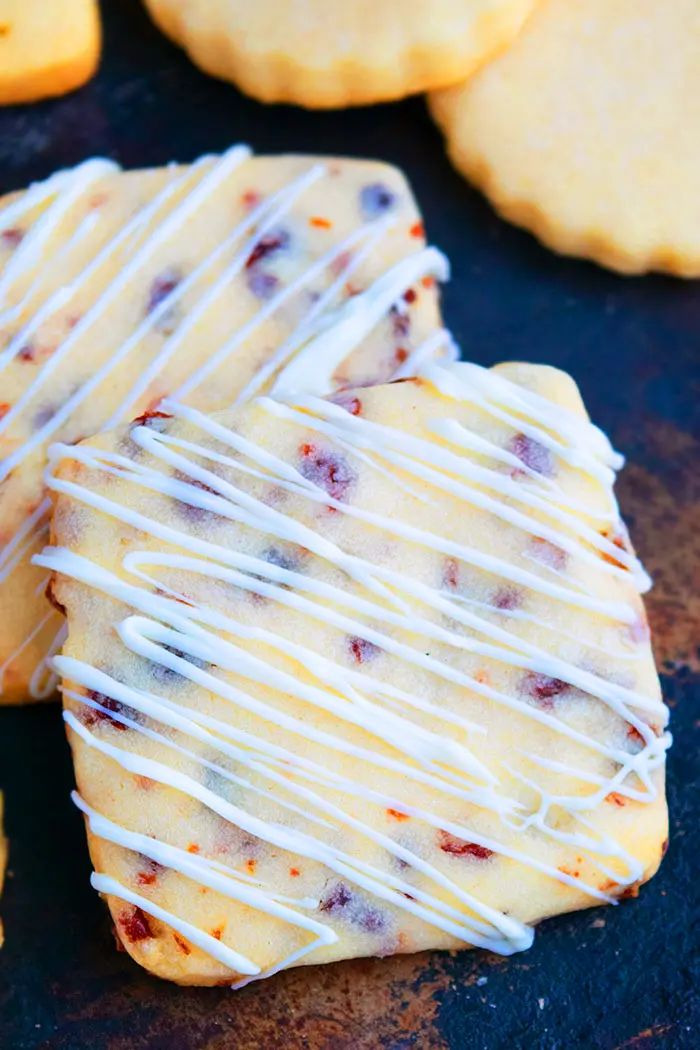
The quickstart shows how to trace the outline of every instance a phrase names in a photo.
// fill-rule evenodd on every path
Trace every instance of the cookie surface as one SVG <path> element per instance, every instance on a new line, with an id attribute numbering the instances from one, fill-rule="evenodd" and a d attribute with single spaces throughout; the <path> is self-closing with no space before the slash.
<path id="1" fill-rule="evenodd" d="M 120 938 L 136 960 L 159 975 L 184 983 L 227 983 L 267 975 L 287 966 L 351 957 L 477 945 L 508 954 L 531 944 L 531 924 L 547 916 L 629 896 L 658 868 L 667 832 L 663 764 L 668 736 L 640 593 L 648 581 L 629 544 L 611 488 L 620 459 L 587 417 L 571 378 L 547 367 L 512 364 L 493 370 L 462 364 L 426 367 L 420 379 L 335 395 L 262 397 L 235 411 L 208 416 L 167 401 L 168 417 L 53 451 L 50 483 L 56 502 L 52 546 L 40 558 L 68 615 L 69 635 L 59 664 L 81 808 L 86 816 L 96 889 L 106 897 Z"/>
<path id="2" fill-rule="evenodd" d="M 81 86 L 94 74 L 99 60 L 101 37 L 97 0 L 0 0 L 0 104 L 24 103 L 66 93 Z"/>
<path id="3" fill-rule="evenodd" d="M 354 0 L 332 5 L 321 0 L 263 0 L 253 5 L 242 0 L 144 0 L 159 28 L 183 48 L 204 71 L 235 83 L 244 91 L 265 102 L 291 102 L 314 108 L 340 107 L 385 101 L 460 81 L 508 44 L 518 32 L 538 0 L 421 0 L 408 4 L 394 0 Z"/>
<path id="4" fill-rule="evenodd" d="M 107 161 L 93 160 L 7 200 L 0 210 L 0 618 L 0 691 L 6 702 L 51 695 L 54 688 L 43 659 L 61 643 L 62 619 L 44 600 L 45 577 L 30 564 L 31 555 L 46 542 L 48 505 L 42 483 L 46 446 L 56 439 L 72 441 L 156 408 L 162 396 L 173 393 L 195 405 L 220 409 L 269 386 L 281 368 L 294 361 L 301 384 L 305 367 L 313 375 L 313 355 L 335 360 L 330 387 L 384 380 L 412 365 L 416 353 L 443 353 L 447 343 L 440 332 L 435 275 L 444 272 L 444 259 L 425 245 L 422 225 L 408 186 L 399 171 L 380 163 L 303 157 L 254 157 L 238 146 L 220 157 L 205 157 L 190 166 L 124 173 Z M 311 339 L 346 303 L 357 320 L 345 327 L 343 344 Z"/>
<path id="5" fill-rule="evenodd" d="M 451 157 L 457 168 L 482 189 L 503 216 L 528 229 L 557 252 L 586 257 L 624 273 L 661 271 L 685 277 L 700 276 L 700 199 L 696 190 L 700 179 L 700 7 L 692 0 L 663 4 L 650 0 L 544 0 L 511 48 L 467 83 L 430 96 L 433 114 L 445 132 Z"/>

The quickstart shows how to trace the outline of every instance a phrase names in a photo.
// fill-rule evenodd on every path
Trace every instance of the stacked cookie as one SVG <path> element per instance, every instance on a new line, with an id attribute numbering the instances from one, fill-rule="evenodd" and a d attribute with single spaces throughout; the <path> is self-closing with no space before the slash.
<path id="1" fill-rule="evenodd" d="M 242 984 L 293 965 L 445 947 L 481 946 L 507 954 L 530 946 L 533 924 L 546 916 L 632 895 L 659 865 L 667 832 L 663 769 L 669 738 L 640 595 L 648 585 L 620 517 L 612 486 L 622 460 L 588 418 L 572 379 L 545 366 L 458 364 L 439 317 L 435 282 L 448 274 L 444 257 L 425 245 L 421 219 L 401 174 L 381 164 L 303 157 L 255 158 L 240 147 L 186 166 L 126 174 L 97 159 L 5 200 L 0 216 L 4 400 L 0 428 L 2 521 L 3 681 L 7 700 L 49 697 L 57 672 L 97 888 L 108 903 L 119 939 L 134 958 L 154 973 L 185 984 Z"/>

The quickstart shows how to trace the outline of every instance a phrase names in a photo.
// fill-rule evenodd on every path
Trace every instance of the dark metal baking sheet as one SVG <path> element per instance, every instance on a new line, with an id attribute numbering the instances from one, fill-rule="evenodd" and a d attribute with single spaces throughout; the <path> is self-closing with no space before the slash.
<path id="1" fill-rule="evenodd" d="M 243 139 L 260 151 L 305 151 L 379 157 L 404 167 L 422 204 L 430 235 L 452 258 L 453 278 L 444 295 L 445 317 L 470 358 L 485 364 L 515 357 L 554 364 L 574 373 L 592 414 L 631 460 L 618 491 L 637 546 L 657 581 L 648 604 L 676 742 L 670 758 L 671 848 L 660 873 L 634 901 L 545 922 L 531 952 L 506 960 L 480 952 L 363 961 L 292 971 L 242 991 L 180 989 L 150 978 L 114 948 L 105 912 L 87 883 L 89 871 L 81 821 L 67 799 L 72 776 L 57 706 L 0 711 L 0 781 L 6 790 L 11 870 L 2 904 L 7 942 L 0 956 L 0 1046 L 13 1050 L 375 1050 L 505 1048 L 636 1050 L 698 1046 L 698 797 L 700 569 L 700 283 L 657 278 L 623 279 L 584 263 L 559 259 L 499 220 L 450 168 L 422 100 L 340 113 L 312 113 L 285 107 L 265 108 L 201 74 L 152 27 L 137 0 L 106 0 L 105 56 L 99 76 L 82 91 L 55 102 L 0 111 L 0 191 L 12 189 L 93 154 L 110 155 L 130 167 L 191 159 Z"/>

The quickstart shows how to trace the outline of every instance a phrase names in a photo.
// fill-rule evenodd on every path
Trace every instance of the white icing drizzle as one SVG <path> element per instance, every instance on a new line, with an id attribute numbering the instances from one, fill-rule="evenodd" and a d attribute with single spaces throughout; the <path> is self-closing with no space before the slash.
<path id="1" fill-rule="evenodd" d="M 530 946 L 533 934 L 522 924 L 485 906 L 411 851 L 335 806 L 320 794 L 307 789 L 275 771 L 274 765 L 252 760 L 239 750 L 230 748 L 210 736 L 208 740 L 221 750 L 235 753 L 237 760 L 304 798 L 307 803 L 321 808 L 349 826 L 359 829 L 395 856 L 451 890 L 461 901 L 483 915 L 483 919 L 471 919 L 437 898 L 433 898 L 406 881 L 378 870 L 338 848 L 325 846 L 323 842 L 297 830 L 292 832 L 278 824 L 261 822 L 242 809 L 233 805 L 189 777 L 167 766 L 112 746 L 89 732 L 70 711 L 64 713 L 65 721 L 86 743 L 110 757 L 125 769 L 178 789 L 197 799 L 233 823 L 281 848 L 321 862 L 335 872 L 412 913 L 426 919 L 439 928 L 484 947 L 511 950 Z M 437 821 L 426 812 L 408 807 L 405 812 Z M 133 729 L 139 724 L 118 714 L 117 720 Z M 337 786 L 328 770 L 322 780 Z M 499 937 L 509 937 L 515 943 L 503 945 Z M 261 902 L 258 906 L 269 914 L 276 914 Z M 137 702 L 142 710 L 146 697 L 143 693 Z M 434 911 L 431 915 L 421 901 L 427 902 Z M 361 791 L 362 795 L 372 799 L 372 791 Z M 412 898 L 398 899 L 409 890 Z M 164 713 L 155 704 L 158 719 Z M 191 736 L 196 733 L 191 724 L 188 730 Z M 381 882 L 371 876 L 381 874 Z M 271 900 L 276 903 L 277 895 L 272 893 Z"/>
<path id="2" fill-rule="evenodd" d="M 52 235 L 69 210 L 89 189 L 97 180 L 117 170 L 118 166 L 113 162 L 96 158 L 85 162 L 73 170 L 61 183 L 55 181 L 53 188 L 63 185 L 51 205 L 33 226 L 29 234 L 24 238 L 8 263 L 0 279 L 0 301 L 3 301 L 14 280 L 30 267 L 37 265 Z M 0 212 L 0 225 L 5 226 L 6 221 Z M 26 203 L 32 204 L 32 190 Z M 13 208 L 12 203 L 8 210 Z"/>
<path id="3" fill-rule="evenodd" d="M 316 935 L 314 940 L 303 950 L 295 952 L 283 961 L 283 966 L 291 965 L 318 946 L 335 943 L 337 936 L 333 931 L 285 904 L 290 899 L 263 891 L 259 885 L 251 885 L 251 879 L 222 864 L 197 856 L 144 835 L 128 831 L 108 820 L 86 804 L 75 791 L 72 796 L 79 809 L 86 815 L 90 829 L 96 836 L 138 853 L 228 897 L 256 908 L 264 908 L 269 914 Z M 189 923 L 186 931 L 178 923 L 177 917 L 153 906 L 151 901 L 141 896 L 137 899 L 127 888 L 104 876 L 93 876 L 92 883 L 96 889 L 137 905 L 144 911 L 166 922 L 219 961 L 242 974 L 259 975 L 261 971 L 255 963 L 222 944 L 220 940 L 203 933 Z M 312 906 L 314 902 L 290 901 L 298 906 Z"/>
<path id="4" fill-rule="evenodd" d="M 195 304 L 184 321 L 167 340 L 153 361 L 132 387 L 126 398 L 106 425 L 106 429 L 120 421 L 131 406 L 170 360 L 187 335 L 203 317 L 207 310 L 230 286 L 232 281 L 241 270 L 257 241 L 274 227 L 305 191 L 315 184 L 326 172 L 321 164 L 313 167 L 261 205 L 235 228 L 222 247 L 228 249 L 256 226 L 255 230 L 215 282 Z M 272 315 L 290 294 L 289 286 L 276 295 L 254 315 L 251 321 L 232 337 L 236 345 L 243 341 L 265 318 Z M 198 267 L 190 277 L 193 285 L 220 255 L 218 250 Z M 181 387 L 181 396 L 194 389 L 205 375 L 202 366 L 189 377 L 186 390 Z M 217 365 L 228 356 L 229 342 L 216 352 Z M 183 282 L 180 294 L 188 290 L 189 284 Z M 304 283 L 303 278 L 295 283 L 295 290 Z M 170 305 L 177 302 L 177 298 L 170 298 Z"/>
<path id="5" fill-rule="evenodd" d="M 131 427 L 130 439 L 151 457 L 148 461 L 89 446 L 56 445 L 50 450 L 49 487 L 164 544 L 160 550 L 129 549 L 115 573 L 65 548 L 48 548 L 35 562 L 116 600 L 132 610 L 114 626 L 124 648 L 285 733 L 285 739 L 312 742 L 329 761 L 320 761 L 222 720 L 182 702 L 126 685 L 79 659 L 56 657 L 57 671 L 87 693 L 66 690 L 71 703 L 95 709 L 158 746 L 157 759 L 121 746 L 121 734 L 94 733 L 71 709 L 63 717 L 82 741 L 129 772 L 175 788 L 250 834 L 278 848 L 317 861 L 348 882 L 458 940 L 508 954 L 530 946 L 533 931 L 469 893 L 417 851 L 335 803 L 335 792 L 402 814 L 473 845 L 479 856 L 498 854 L 599 900 L 616 900 L 596 882 L 603 875 L 622 888 L 643 876 L 642 863 L 591 819 L 608 795 L 643 804 L 658 797 L 654 778 L 670 743 L 665 705 L 519 635 L 518 624 L 543 620 L 521 609 L 498 619 L 494 609 L 347 551 L 318 529 L 255 497 L 231 478 L 262 480 L 321 509 L 364 523 L 389 540 L 399 539 L 521 586 L 537 598 L 586 610 L 624 627 L 638 616 L 629 602 L 599 598 L 595 578 L 646 586 L 646 577 L 634 555 L 613 545 L 587 522 L 623 529 L 611 485 L 622 460 L 595 426 L 492 372 L 472 365 L 437 366 L 434 354 L 446 341 L 440 332 L 431 338 L 421 377 L 458 407 L 470 404 L 549 449 L 556 462 L 582 472 L 603 490 L 605 507 L 595 514 L 568 499 L 556 476 L 545 478 L 470 430 L 463 418 L 426 421 L 427 439 L 367 419 L 311 394 L 292 394 L 298 385 L 325 391 L 329 371 L 309 372 L 308 347 L 335 353 L 334 330 L 320 328 L 281 375 L 277 398 L 258 397 L 259 410 L 335 446 L 416 499 L 423 489 L 463 501 L 518 535 L 541 537 L 567 553 L 570 566 L 552 579 L 419 528 L 397 513 L 388 516 L 333 497 L 289 463 L 192 407 L 168 399 L 163 409 L 201 432 L 201 440 L 146 426 Z M 515 748 L 534 772 L 527 774 L 505 759 L 495 771 L 479 751 L 484 725 L 373 675 L 370 668 L 351 669 L 309 644 L 297 643 L 168 586 L 169 571 L 250 594 L 375 647 L 400 665 L 466 690 L 539 724 L 612 768 L 610 775 L 525 748 Z M 265 540 L 299 545 L 334 568 L 330 581 L 236 550 L 109 498 L 93 486 L 59 477 L 57 467 L 67 459 L 83 464 L 93 479 L 103 474 L 128 481 L 135 491 L 161 495 L 245 526 Z M 537 706 L 460 669 L 445 653 L 472 653 L 495 664 L 561 683 L 603 706 L 638 736 L 638 751 L 614 736 L 603 740 L 579 730 L 547 706 Z M 214 863 L 149 837 L 146 843 L 80 803 L 94 834 L 149 856 L 206 886 Z M 339 309 L 339 341 L 361 338 L 375 305 L 396 299 L 396 288 L 441 265 L 433 254 L 421 253 L 375 288 Z M 502 838 L 410 800 L 421 786 L 446 799 L 463 799 L 502 823 Z M 201 781 L 206 769 L 279 806 L 292 826 L 235 805 Z M 331 830 L 349 828 L 421 876 L 421 883 L 346 853 Z M 294 914 L 286 919 L 315 937 L 265 973 L 225 963 L 247 978 L 269 975 L 334 937 L 321 911 L 313 929 L 301 903 L 285 902 Z M 544 861 L 533 847 L 539 840 L 578 850 L 597 874 L 595 881 Z M 182 920 L 120 884 L 98 875 L 98 887 L 181 931 Z M 333 716 L 333 732 L 259 697 L 257 686 Z M 537 779 L 537 769 L 589 784 L 589 794 L 563 794 Z M 279 895 L 258 883 L 255 908 L 278 918 Z M 228 881 L 220 891 L 240 900 L 242 872 L 214 870 Z M 349 755 L 366 775 L 343 776 L 332 756 Z M 520 471 L 519 479 L 470 458 L 471 452 Z M 202 930 L 189 930 L 187 938 L 220 961 Z M 536 803 L 526 805 L 506 784 L 525 786 Z M 361 727 L 369 744 L 355 744 L 350 728 Z M 290 660 L 306 669 L 307 678 L 289 672 Z M 225 678 L 232 671 L 242 687 Z"/>
<path id="6" fill-rule="evenodd" d="M 87 332 L 96 331 L 110 309 L 164 244 L 176 237 L 186 221 L 200 209 L 227 177 L 251 155 L 247 146 L 234 146 L 220 157 L 206 156 L 182 170 L 173 166 L 168 181 L 100 249 L 75 277 L 41 301 L 42 281 L 60 265 L 100 221 L 98 212 L 89 211 L 12 306 L 1 309 L 15 283 L 30 274 L 85 196 L 94 191 L 101 178 L 118 170 L 114 163 L 95 159 L 34 186 L 0 212 L 0 229 L 43 208 L 11 256 L 0 279 L 0 325 L 27 317 L 0 352 L 0 374 L 56 313 L 72 302 L 118 253 L 127 260 L 34 374 L 23 394 L 0 417 L 0 435 L 9 433 L 30 409 L 38 393 L 51 387 Z M 105 430 L 133 416 L 152 382 L 165 373 L 173 358 L 210 309 L 226 295 L 258 241 L 275 228 L 301 198 L 328 176 L 328 165 L 312 162 L 309 167 L 255 206 L 235 227 L 224 230 L 219 244 L 150 311 L 102 365 L 89 374 L 51 416 L 0 460 L 0 484 L 57 434 L 92 396 L 109 384 L 116 369 L 132 355 L 165 316 L 187 297 L 188 310 L 105 422 Z M 236 401 L 246 400 L 271 383 L 276 373 L 301 352 L 308 373 L 318 372 L 328 345 L 321 339 L 312 351 L 308 345 L 343 309 L 336 306 L 351 275 L 368 259 L 397 221 L 391 210 L 386 216 L 362 224 L 305 267 L 291 282 L 284 284 L 204 362 L 190 372 L 178 391 L 178 398 L 190 397 L 215 370 L 227 364 L 263 323 L 324 275 L 344 255 L 349 260 L 315 301 L 311 296 L 308 308 L 281 346 L 260 367 Z M 418 251 L 389 270 L 353 300 L 353 322 L 346 325 L 345 353 L 335 355 L 336 366 L 357 346 L 415 278 L 447 273 L 446 261 L 433 249 Z M 28 513 L 0 552 L 0 587 L 13 570 L 42 547 L 46 501 Z M 454 348 L 446 337 L 428 340 L 412 351 L 396 375 L 405 374 L 410 362 L 453 358 Z M 15 657 L 38 637 L 34 628 L 15 649 Z M 43 653 L 31 680 L 36 683 L 44 668 Z M 226 263 L 214 281 L 209 275 L 221 261 Z"/>
<path id="7" fill-rule="evenodd" d="M 37 507 L 22 523 L 21 527 L 4 547 L 0 549 L 0 584 L 6 579 L 28 550 L 36 546 L 37 537 L 47 532 L 47 522 L 50 509 L 50 500 L 44 499 Z"/>
<path id="8" fill-rule="evenodd" d="M 136 253 L 79 321 L 68 336 L 47 360 L 25 392 L 0 422 L 0 432 L 7 428 L 64 360 L 81 335 L 92 327 L 128 285 L 139 268 L 151 258 L 159 246 L 168 240 L 190 215 L 194 213 L 213 191 L 249 154 L 247 147 L 235 147 L 224 154 L 166 218 L 155 229 L 141 245 Z M 84 400 L 104 377 L 104 370 L 98 370 L 55 414 L 16 450 L 5 458 L 0 465 L 0 482 L 38 446 L 45 442 Z M 174 192 L 171 183 L 144 208 L 150 220 Z M 176 180 L 175 187 L 191 178 L 201 165 L 200 160 Z M 143 216 L 139 213 L 132 222 L 134 227 L 142 226 Z M 127 226 L 118 237 L 130 236 L 133 231 Z M 115 364 L 114 356 L 108 363 L 107 370 L 111 371 Z"/>
<path id="9" fill-rule="evenodd" d="M 435 248 L 430 247 L 399 262 L 372 287 L 371 294 L 361 294 L 348 299 L 294 359 L 279 375 L 272 389 L 272 396 L 283 396 L 303 391 L 320 395 L 328 394 L 333 390 L 332 375 L 354 346 L 361 342 L 407 287 L 426 276 L 434 276 L 443 281 L 449 279 L 449 267 L 446 257 Z"/>

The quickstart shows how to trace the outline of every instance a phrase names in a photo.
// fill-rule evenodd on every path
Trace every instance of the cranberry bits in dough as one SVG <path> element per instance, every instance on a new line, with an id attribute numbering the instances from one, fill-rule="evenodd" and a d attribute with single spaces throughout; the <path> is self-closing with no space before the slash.
<path id="1" fill-rule="evenodd" d="M 204 157 L 191 165 L 124 173 L 109 161 L 92 160 L 5 199 L 0 206 L 0 623 L 0 703 L 51 697 L 55 687 L 45 659 L 59 648 L 63 634 L 63 618 L 45 601 L 46 575 L 31 565 L 31 556 L 46 544 L 49 504 L 42 483 L 47 445 L 56 440 L 71 442 L 155 409 L 165 394 L 206 409 L 224 408 L 268 388 L 281 368 L 296 363 L 298 376 L 313 371 L 312 350 L 336 356 L 330 387 L 384 380 L 411 371 L 417 358 L 450 351 L 440 328 L 434 279 L 445 271 L 441 256 L 425 247 L 422 224 L 406 182 L 396 169 L 372 162 L 304 157 L 252 157 L 245 147 L 236 147 L 219 157 Z M 362 319 L 343 342 L 330 349 L 319 335 L 343 304 Z"/>
<path id="2" fill-rule="evenodd" d="M 93 886 L 106 898 L 121 942 L 137 961 L 156 974 L 187 984 L 241 984 L 293 965 L 441 947 L 481 946 L 506 954 L 529 947 L 533 924 L 546 916 L 633 896 L 660 863 L 667 832 L 663 763 L 669 741 L 640 593 L 649 582 L 630 545 L 612 490 L 620 459 L 586 415 L 574 384 L 565 374 L 543 366 L 428 365 L 419 379 L 322 398 L 278 384 L 277 394 L 211 417 L 170 400 L 160 416 L 53 452 L 49 484 L 56 501 L 52 545 L 39 559 L 68 618 L 68 638 L 60 658 L 66 720 L 94 868 Z"/>

